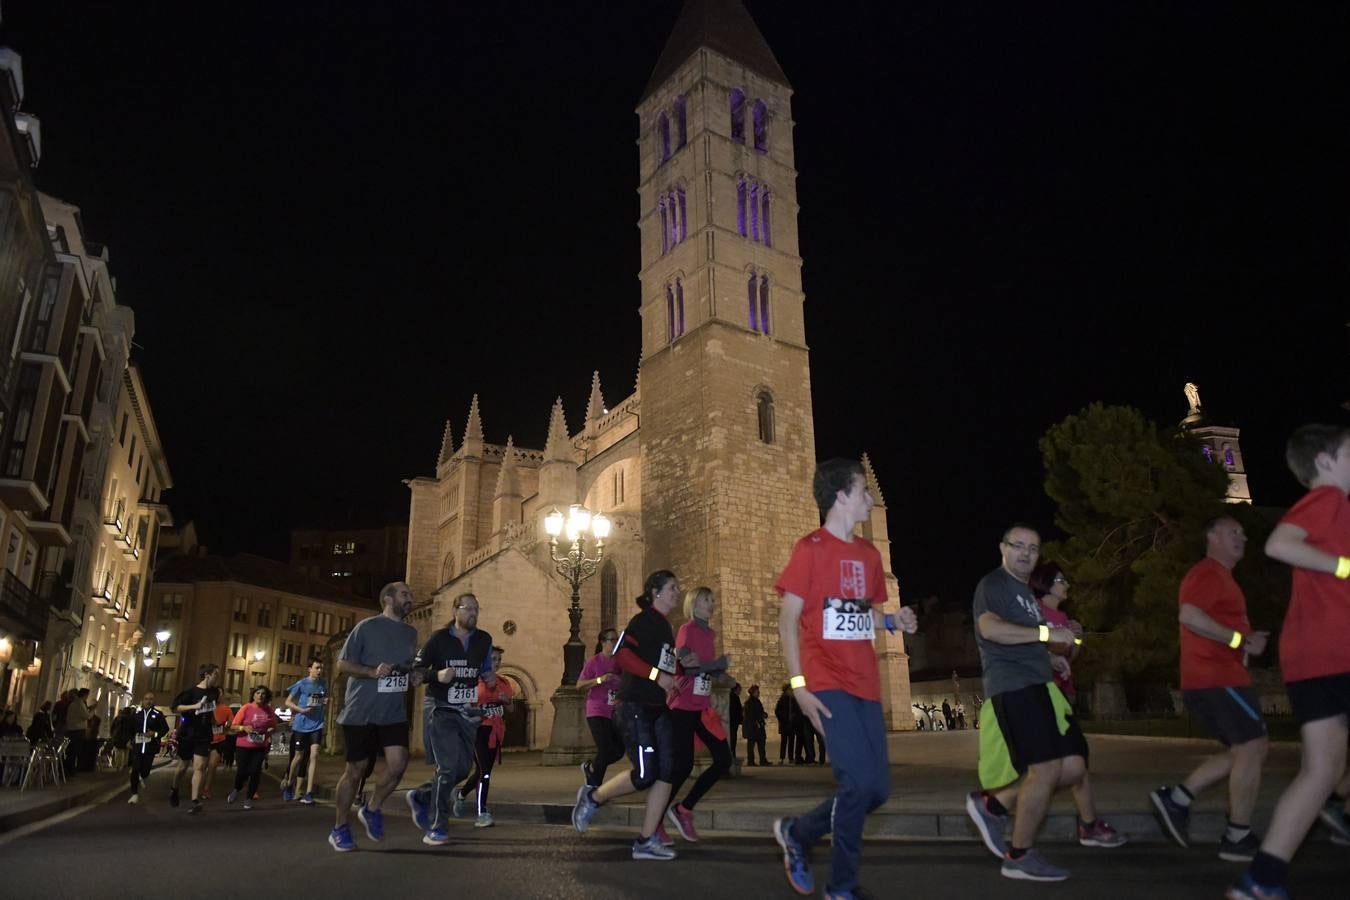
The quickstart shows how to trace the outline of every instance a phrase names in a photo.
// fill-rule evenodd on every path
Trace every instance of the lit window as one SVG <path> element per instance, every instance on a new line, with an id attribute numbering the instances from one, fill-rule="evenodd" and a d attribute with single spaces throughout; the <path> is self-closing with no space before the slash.
<path id="1" fill-rule="evenodd" d="M 761 193 L 761 212 L 760 221 L 762 240 L 765 246 L 772 246 L 770 234 L 770 193 L 768 189 L 764 188 Z"/>
<path id="2" fill-rule="evenodd" d="M 663 197 L 658 203 L 660 223 L 661 247 L 661 251 L 662 255 L 666 254 L 669 250 L 667 212 L 665 199 Z"/>
<path id="3" fill-rule="evenodd" d="M 660 112 L 657 118 L 657 130 L 661 156 L 661 162 L 665 162 L 670 158 L 671 152 L 669 122 L 665 112 Z"/>
<path id="4" fill-rule="evenodd" d="M 678 207 L 679 229 L 679 240 L 682 242 L 687 239 L 686 197 L 684 187 L 677 187 L 676 194 Z"/>
<path id="5" fill-rule="evenodd" d="M 770 330 L 769 325 L 770 321 L 769 314 L 769 280 L 767 276 L 762 276 L 760 282 L 759 298 L 760 306 L 760 312 L 759 321 L 761 333 L 768 335 Z"/>
<path id="6" fill-rule="evenodd" d="M 747 236 L 746 220 L 747 222 L 746 210 L 747 184 L 743 178 L 738 182 L 737 191 L 737 219 L 738 233 L 742 236 Z"/>
<path id="7" fill-rule="evenodd" d="M 767 152 L 767 112 L 765 103 L 761 100 L 756 100 L 752 108 L 753 131 L 754 145 L 755 150 L 762 152 Z"/>
<path id="8" fill-rule="evenodd" d="M 756 291 L 756 275 L 752 272 L 748 277 L 747 293 L 748 305 L 748 316 L 750 329 L 755 332 L 759 332 L 759 326 L 758 309 Z"/>
<path id="9" fill-rule="evenodd" d="M 741 144 L 745 144 L 745 126 L 744 115 L 745 95 L 743 90 L 737 88 L 732 91 L 730 97 L 730 123 L 732 140 Z"/>

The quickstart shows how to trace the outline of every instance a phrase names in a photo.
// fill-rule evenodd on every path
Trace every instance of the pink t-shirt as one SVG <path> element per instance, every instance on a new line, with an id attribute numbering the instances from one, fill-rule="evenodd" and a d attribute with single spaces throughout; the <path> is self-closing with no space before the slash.
<path id="1" fill-rule="evenodd" d="M 254 734 L 242 733 L 238 736 L 236 747 L 254 749 L 267 746 L 269 742 L 266 733 L 276 726 L 278 719 L 273 710 L 250 703 L 240 709 L 233 719 L 233 725 L 247 725 L 254 729 Z"/>
<path id="2" fill-rule="evenodd" d="M 586 717 L 612 718 L 613 709 L 610 703 L 611 697 L 616 696 L 620 681 L 616 679 L 591 687 L 588 691 L 586 701 Z M 612 657 L 601 652 L 594 655 L 585 665 L 578 680 L 597 678 L 610 673 L 620 674 L 616 663 Z"/>
<path id="3" fill-rule="evenodd" d="M 671 709 L 698 711 L 708 708 L 711 703 L 712 675 L 684 675 L 682 667 L 678 667 L 677 686 L 668 704 Z M 705 663 L 715 659 L 715 630 L 691 620 L 682 625 L 676 637 L 676 650 L 687 648 L 697 655 L 700 661 Z"/>
<path id="4" fill-rule="evenodd" d="M 1046 623 L 1052 627 L 1067 627 L 1070 619 L 1066 612 L 1053 608 L 1040 600 L 1040 607 Z M 1053 673 L 1053 681 L 1069 699 L 1073 699 L 1075 695 L 1075 689 L 1071 678 L 1066 678 L 1057 671 Z"/>

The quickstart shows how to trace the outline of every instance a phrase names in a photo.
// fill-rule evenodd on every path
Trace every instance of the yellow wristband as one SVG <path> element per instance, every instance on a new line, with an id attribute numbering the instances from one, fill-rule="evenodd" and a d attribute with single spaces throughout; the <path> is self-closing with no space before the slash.
<path id="1" fill-rule="evenodd" d="M 1050 630 L 1048 626 L 1044 624 L 1038 625 L 1038 640 L 1041 642 L 1048 642 L 1050 638 Z"/>
<path id="2" fill-rule="evenodd" d="M 1350 557 L 1342 556 L 1338 560 L 1338 564 L 1334 574 L 1336 578 L 1343 580 L 1350 578 Z"/>
<path id="3" fill-rule="evenodd" d="M 648 678 L 653 681 L 657 681 L 659 677 L 660 671 L 657 667 L 653 667 L 650 671 Z"/>
<path id="4" fill-rule="evenodd" d="M 1231 638 L 1228 643 L 1231 648 L 1236 649 L 1241 646 L 1244 640 L 1244 636 L 1240 632 L 1235 630 L 1233 633 Z"/>
<path id="5" fill-rule="evenodd" d="M 789 685 L 791 689 L 806 688 L 806 678 L 802 675 L 796 675 L 789 678 Z"/>

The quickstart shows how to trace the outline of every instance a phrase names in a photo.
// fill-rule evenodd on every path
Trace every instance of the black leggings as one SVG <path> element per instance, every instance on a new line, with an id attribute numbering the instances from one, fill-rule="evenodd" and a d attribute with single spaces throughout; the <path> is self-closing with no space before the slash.
<path id="1" fill-rule="evenodd" d="M 234 783 L 234 788 L 236 792 L 244 787 L 246 779 L 248 783 L 246 799 L 251 799 L 257 792 L 263 764 L 268 752 L 266 747 L 253 747 L 237 746 L 235 752 L 237 767 Z"/>
<path id="2" fill-rule="evenodd" d="M 674 761 L 671 796 L 671 803 L 675 802 L 681 787 L 692 771 L 694 759 L 694 738 L 696 734 L 712 755 L 712 763 L 699 777 L 680 805 L 692 810 L 698 801 L 731 767 L 732 757 L 727 741 L 713 735 L 702 722 L 702 711 L 670 710 L 673 727 Z"/>
<path id="3" fill-rule="evenodd" d="M 130 770 L 130 787 L 133 794 L 138 793 L 140 782 L 149 774 L 152 769 L 158 747 L 156 743 L 138 744 L 132 742 L 130 746 L 128 758 Z"/>
<path id="4" fill-rule="evenodd" d="M 476 789 L 477 793 L 477 813 L 481 815 L 487 811 L 487 798 L 490 787 L 490 779 L 499 749 L 488 747 L 492 728 L 480 726 L 477 730 L 475 752 L 475 767 L 458 793 L 461 797 Z"/>
<path id="5" fill-rule="evenodd" d="M 592 776 L 592 786 L 598 786 L 603 783 L 608 766 L 622 758 L 625 753 L 622 737 L 612 718 L 596 716 L 586 718 L 596 747 L 596 754 L 591 764 Z"/>

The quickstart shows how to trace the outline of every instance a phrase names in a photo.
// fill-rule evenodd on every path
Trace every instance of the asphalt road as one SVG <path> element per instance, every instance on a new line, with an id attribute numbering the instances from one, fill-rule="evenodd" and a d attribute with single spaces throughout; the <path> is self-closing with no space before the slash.
<path id="1" fill-rule="evenodd" d="M 780 856 L 770 836 L 719 837 L 680 847 L 681 858 L 668 862 L 630 860 L 631 835 L 602 829 L 582 836 L 563 826 L 505 824 L 477 830 L 467 820 L 452 823 L 453 844 L 440 848 L 425 848 L 406 815 L 388 816 L 386 841 L 374 845 L 354 822 L 361 851 L 337 855 L 325 841 L 332 819 L 332 806 L 303 807 L 268 798 L 250 812 L 212 800 L 200 817 L 169 807 L 159 791 L 144 792 L 145 805 L 127 806 L 124 795 L 34 833 L 7 836 L 0 846 L 0 897 L 55 897 L 215 897 L 303 896 L 320 898 L 450 896 L 529 898 L 681 898 L 793 898 L 782 875 Z M 1143 845 L 1106 850 L 1049 844 L 1046 855 L 1075 872 L 1071 881 L 1053 886 L 1003 880 L 996 861 L 978 843 L 873 841 L 864 850 L 863 885 L 878 898 L 1053 897 L 1130 898 L 1218 898 L 1241 867 L 1219 861 L 1209 850 Z M 1299 856 L 1290 888 L 1296 898 L 1344 898 L 1350 855 L 1318 834 Z M 815 851 L 817 884 L 823 887 L 827 846 Z"/>

